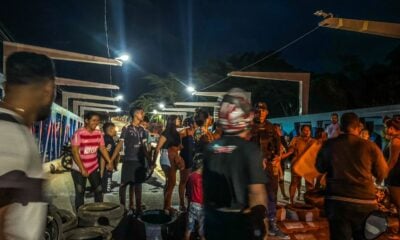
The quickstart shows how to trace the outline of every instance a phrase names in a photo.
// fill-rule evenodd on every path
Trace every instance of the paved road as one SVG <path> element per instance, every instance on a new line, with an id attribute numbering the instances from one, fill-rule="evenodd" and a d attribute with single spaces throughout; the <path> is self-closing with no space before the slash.
<path id="1" fill-rule="evenodd" d="M 74 187 L 72 178 L 69 171 L 52 174 L 48 173 L 48 180 L 46 186 L 46 194 L 50 202 L 59 208 L 73 211 L 74 207 Z M 151 178 L 147 182 L 143 184 L 143 195 L 142 200 L 147 209 L 162 209 L 163 205 L 163 188 L 165 181 L 161 169 L 156 168 Z M 117 187 L 113 189 L 112 193 L 105 194 L 103 201 L 119 203 L 119 198 L 118 189 Z M 173 199 L 173 206 L 178 208 L 178 198 L 177 185 L 174 190 Z M 118 171 L 113 173 L 113 181 L 120 182 L 120 171 Z M 85 199 L 86 203 L 94 201 L 92 196 Z M 279 198 L 281 203 L 286 203 L 279 193 Z M 290 177 L 287 171 L 285 178 L 286 180 Z M 286 184 L 286 192 L 288 192 L 288 184 Z M 121 170 L 121 165 L 117 168 Z M 179 181 L 179 173 L 177 177 Z M 128 198 L 126 202 L 128 203 Z"/>

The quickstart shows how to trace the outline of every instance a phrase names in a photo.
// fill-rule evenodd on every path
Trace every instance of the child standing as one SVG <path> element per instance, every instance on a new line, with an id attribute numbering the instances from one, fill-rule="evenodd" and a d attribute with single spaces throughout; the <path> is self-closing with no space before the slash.
<path id="1" fill-rule="evenodd" d="M 118 163 L 118 155 L 116 159 L 112 159 L 112 167 L 106 168 L 106 163 L 104 159 L 105 158 L 101 158 L 100 168 L 101 168 L 102 185 L 103 193 L 107 193 L 111 192 L 112 177 L 113 171 L 114 170 L 116 170 L 116 167 Z M 109 154 L 109 156 L 113 156 L 113 155 L 116 145 L 114 138 L 116 135 L 115 123 L 108 122 L 103 125 L 104 138 L 105 146 Z"/>
<path id="2" fill-rule="evenodd" d="M 187 184 L 187 193 L 189 204 L 188 211 L 188 215 L 187 228 L 185 234 L 185 240 L 189 240 L 192 232 L 195 232 L 195 224 L 197 221 L 199 228 L 198 232 L 202 240 L 205 240 L 204 236 L 203 225 L 204 221 L 203 200 L 202 175 L 203 163 L 203 154 L 196 154 L 193 160 L 193 171 L 190 175 Z"/>

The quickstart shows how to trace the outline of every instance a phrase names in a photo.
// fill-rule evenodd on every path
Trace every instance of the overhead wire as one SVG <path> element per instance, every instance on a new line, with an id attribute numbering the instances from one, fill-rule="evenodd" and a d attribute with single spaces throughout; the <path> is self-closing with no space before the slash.
<path id="1" fill-rule="evenodd" d="M 238 71 L 242 71 L 255 65 L 261 62 L 278 53 L 289 47 L 302 39 L 315 31 L 321 27 L 319 26 L 318 26 L 303 34 L 299 37 L 291 41 L 285 45 L 269 54 L 258 60 L 246 66 L 245 66 L 238 70 Z M 200 91 L 203 91 L 212 87 L 230 78 L 230 76 L 227 76 L 201 89 Z"/>
<path id="2" fill-rule="evenodd" d="M 108 34 L 108 30 L 107 13 L 107 0 L 104 0 L 104 26 L 106 42 L 107 54 L 108 58 L 110 58 L 109 38 Z M 110 64 L 109 69 L 109 81 L 111 85 L 112 83 L 112 68 Z M 113 92 L 111 89 L 110 92 L 111 97 L 113 97 Z"/>

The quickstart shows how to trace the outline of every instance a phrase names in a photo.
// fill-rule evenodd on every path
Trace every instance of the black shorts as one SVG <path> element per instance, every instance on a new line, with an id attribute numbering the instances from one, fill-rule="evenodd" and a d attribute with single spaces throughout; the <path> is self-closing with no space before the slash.
<path id="1" fill-rule="evenodd" d="M 386 180 L 385 181 L 386 185 L 396 187 L 400 187 L 400 168 L 399 164 L 395 164 L 397 165 L 390 171 L 388 176 Z"/>
<path id="2" fill-rule="evenodd" d="M 121 178 L 121 184 L 134 183 L 143 183 L 146 179 L 146 169 L 143 164 L 138 161 L 126 161 L 122 163 Z"/>

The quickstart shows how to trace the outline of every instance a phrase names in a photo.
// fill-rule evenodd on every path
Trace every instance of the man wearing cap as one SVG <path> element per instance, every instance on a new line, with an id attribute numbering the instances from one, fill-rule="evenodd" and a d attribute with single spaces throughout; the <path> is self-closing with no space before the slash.
<path id="1" fill-rule="evenodd" d="M 251 140 L 261 148 L 263 159 L 263 168 L 269 181 L 266 186 L 268 199 L 268 210 L 269 230 L 268 235 L 277 237 L 280 239 L 289 239 L 289 236 L 283 233 L 278 227 L 276 223 L 276 213 L 277 199 L 279 180 L 279 171 L 281 158 L 280 157 L 280 138 L 274 128 L 273 124 L 266 119 L 269 113 L 266 102 L 259 102 L 256 106 L 256 112 L 251 132 L 252 136 Z"/>
<path id="2" fill-rule="evenodd" d="M 266 196 L 265 186 L 267 179 L 262 168 L 262 155 L 257 145 L 246 140 L 249 133 L 249 125 L 253 118 L 252 108 L 250 103 L 241 89 L 231 89 L 224 97 L 220 106 L 219 121 L 220 125 L 224 132 L 223 136 L 219 139 L 209 144 L 204 151 L 204 165 L 203 178 L 205 221 L 204 229 L 206 240 L 221 239 L 262 239 L 265 234 L 265 226 L 264 221 L 267 201 Z"/>

